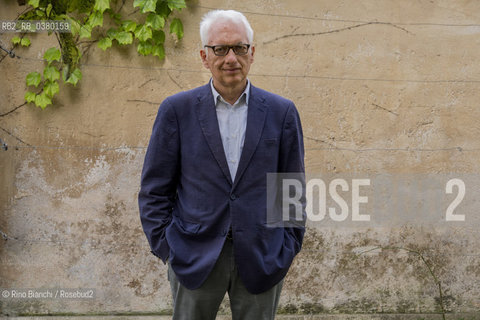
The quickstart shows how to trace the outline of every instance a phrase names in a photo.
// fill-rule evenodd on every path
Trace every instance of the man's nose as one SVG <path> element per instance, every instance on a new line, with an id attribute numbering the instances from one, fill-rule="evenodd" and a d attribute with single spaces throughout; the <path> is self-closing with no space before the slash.
<path id="1" fill-rule="evenodd" d="M 225 57 L 225 61 L 229 63 L 235 63 L 237 61 L 237 57 L 234 51 L 233 52 L 233 48 L 230 48 L 230 49 Z"/>

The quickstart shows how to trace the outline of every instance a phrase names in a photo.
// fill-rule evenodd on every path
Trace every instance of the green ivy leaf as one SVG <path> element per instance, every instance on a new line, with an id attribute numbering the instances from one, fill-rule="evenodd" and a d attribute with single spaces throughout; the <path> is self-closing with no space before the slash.
<path id="1" fill-rule="evenodd" d="M 155 43 L 159 44 L 163 44 L 165 41 L 165 33 L 161 30 L 157 30 L 159 31 L 154 31 L 152 37 L 152 41 L 153 39 Z"/>
<path id="2" fill-rule="evenodd" d="M 109 0 L 97 0 L 95 1 L 94 10 L 97 10 L 103 14 L 103 13 L 105 10 L 110 8 Z"/>
<path id="3" fill-rule="evenodd" d="M 28 3 L 30 5 L 35 8 L 38 8 L 39 6 L 39 4 L 40 0 L 29 0 Z"/>
<path id="4" fill-rule="evenodd" d="M 80 33 L 81 27 L 80 23 L 76 19 L 69 16 L 68 15 L 67 19 L 70 23 L 72 33 L 74 36 Z"/>
<path id="5" fill-rule="evenodd" d="M 147 16 L 145 24 L 151 27 L 152 29 L 157 30 L 158 30 L 163 28 L 165 23 L 165 19 L 162 17 L 154 13 L 151 13 Z"/>
<path id="6" fill-rule="evenodd" d="M 122 28 L 124 31 L 131 32 L 135 32 L 137 25 L 134 21 L 128 20 L 127 20 L 122 23 Z"/>
<path id="7" fill-rule="evenodd" d="M 146 0 L 143 7 L 142 12 L 143 13 L 151 12 L 155 12 L 157 1 L 158 0 Z"/>
<path id="8" fill-rule="evenodd" d="M 68 65 L 67 66 L 66 64 L 62 70 L 62 78 L 65 83 L 67 81 L 67 77 L 69 77 L 69 69 L 70 69 Z"/>
<path id="9" fill-rule="evenodd" d="M 20 44 L 22 39 L 20 37 L 16 36 L 14 36 L 11 40 L 13 44 Z"/>
<path id="10" fill-rule="evenodd" d="M 107 36 L 112 39 L 115 39 L 116 37 L 117 32 L 118 34 L 118 30 L 113 28 L 110 28 L 107 32 Z"/>
<path id="11" fill-rule="evenodd" d="M 78 81 L 82 79 L 82 74 L 80 70 L 81 69 L 76 68 L 70 75 L 66 82 L 74 85 L 75 87 L 78 82 Z"/>
<path id="12" fill-rule="evenodd" d="M 151 54 L 152 52 L 153 47 L 151 43 L 147 41 L 148 42 L 144 42 L 140 41 L 137 48 L 137 51 L 141 54 L 145 56 Z"/>
<path id="13" fill-rule="evenodd" d="M 143 8 L 145 4 L 146 0 L 135 0 L 133 4 L 134 8 L 138 7 Z"/>
<path id="14" fill-rule="evenodd" d="M 135 31 L 135 35 L 139 40 L 144 42 L 152 37 L 152 31 L 149 26 L 145 25 L 138 25 Z"/>
<path id="15" fill-rule="evenodd" d="M 52 10 L 53 7 L 51 3 L 49 3 L 47 7 L 47 9 L 45 9 L 45 14 L 48 16 L 46 17 L 50 17 L 50 12 L 51 14 Z"/>
<path id="16" fill-rule="evenodd" d="M 33 102 L 35 102 L 36 94 L 30 91 L 28 91 L 25 93 L 25 97 L 24 97 L 26 102 L 28 103 Z"/>
<path id="17" fill-rule="evenodd" d="M 22 37 L 20 44 L 25 47 L 26 47 L 30 46 L 31 42 L 29 38 L 25 37 L 23 39 Z"/>
<path id="18" fill-rule="evenodd" d="M 158 44 L 154 46 L 152 50 L 152 54 L 153 56 L 157 56 L 160 60 L 163 60 L 165 57 L 165 52 L 163 44 Z"/>
<path id="19" fill-rule="evenodd" d="M 51 98 L 56 94 L 59 92 L 59 85 L 57 81 L 47 81 L 43 89 L 47 96 Z"/>
<path id="20" fill-rule="evenodd" d="M 81 39 L 82 38 L 90 38 L 91 36 L 92 27 L 87 23 L 80 27 L 79 34 Z"/>
<path id="21" fill-rule="evenodd" d="M 45 12 L 39 8 L 38 7 L 35 11 L 35 13 L 38 19 L 45 19 L 47 18 Z"/>
<path id="22" fill-rule="evenodd" d="M 43 73 L 44 79 L 51 81 L 54 81 L 59 79 L 60 77 L 60 73 L 56 67 L 54 66 L 46 66 Z"/>
<path id="23" fill-rule="evenodd" d="M 45 92 L 41 93 L 43 94 L 36 95 L 35 100 L 35 104 L 43 109 L 45 109 L 47 105 L 52 104 L 51 98 L 47 96 Z"/>
<path id="24" fill-rule="evenodd" d="M 53 61 L 60 61 L 61 55 L 61 54 L 60 50 L 54 47 L 50 48 L 45 52 L 43 59 L 44 58 L 48 63 L 49 66 Z"/>
<path id="25" fill-rule="evenodd" d="M 170 33 L 174 33 L 177 35 L 178 39 L 182 39 L 184 34 L 183 27 L 183 25 L 180 19 L 176 18 L 174 18 L 171 23 L 170 26 Z"/>
<path id="26" fill-rule="evenodd" d="M 111 47 L 112 45 L 112 41 L 109 37 L 105 37 L 100 40 L 97 45 L 98 45 L 98 47 L 105 51 L 106 49 Z"/>
<path id="27" fill-rule="evenodd" d="M 103 24 L 103 13 L 99 11 L 94 11 L 89 17 L 89 21 L 88 23 L 89 25 L 92 29 L 97 26 L 102 26 Z"/>
<path id="28" fill-rule="evenodd" d="M 131 33 L 129 32 L 122 31 L 117 33 L 115 39 L 122 45 L 131 44 L 133 41 L 133 37 Z"/>
<path id="29" fill-rule="evenodd" d="M 26 77 L 26 85 L 29 86 L 33 86 L 37 87 L 40 84 L 41 80 L 41 74 L 37 72 L 30 72 Z"/>
<path id="30" fill-rule="evenodd" d="M 53 7 L 51 3 L 49 3 L 46 9 L 46 16 L 49 17 L 50 17 L 50 13 L 51 13 Z"/>
<path id="31" fill-rule="evenodd" d="M 172 10 L 169 8 L 167 2 L 163 1 L 161 1 L 157 3 L 156 13 L 161 16 L 165 18 L 169 16 Z"/>
<path id="32" fill-rule="evenodd" d="M 179 10 L 183 8 L 186 8 L 186 4 L 184 0 L 167 0 L 168 6 L 172 11 L 176 9 L 177 10 Z"/>

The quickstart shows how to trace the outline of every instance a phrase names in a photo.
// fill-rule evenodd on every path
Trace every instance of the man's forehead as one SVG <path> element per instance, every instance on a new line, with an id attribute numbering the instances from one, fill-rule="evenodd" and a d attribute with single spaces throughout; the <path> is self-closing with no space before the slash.
<path id="1" fill-rule="evenodd" d="M 209 29 L 209 32 L 210 36 L 214 36 L 218 34 L 235 31 L 240 33 L 246 36 L 246 30 L 245 26 L 241 23 L 237 23 L 229 20 L 219 20 L 214 22 L 213 22 Z"/>

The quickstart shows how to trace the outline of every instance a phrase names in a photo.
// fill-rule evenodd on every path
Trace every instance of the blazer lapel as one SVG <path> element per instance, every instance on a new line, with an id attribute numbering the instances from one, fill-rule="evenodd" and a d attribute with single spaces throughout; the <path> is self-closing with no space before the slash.
<path id="1" fill-rule="evenodd" d="M 231 185 L 232 181 L 230 174 L 220 134 L 215 108 L 213 95 L 211 91 L 210 84 L 207 84 L 202 91 L 197 97 L 198 101 L 196 108 L 197 117 L 204 135 L 211 151 L 222 171 Z"/>
<path id="2" fill-rule="evenodd" d="M 257 91 L 255 87 L 251 85 L 250 90 L 250 97 L 248 107 L 247 123 L 244 144 L 233 187 L 234 189 L 248 165 L 259 142 L 261 137 L 267 113 L 267 109 L 264 98 L 256 95 Z"/>

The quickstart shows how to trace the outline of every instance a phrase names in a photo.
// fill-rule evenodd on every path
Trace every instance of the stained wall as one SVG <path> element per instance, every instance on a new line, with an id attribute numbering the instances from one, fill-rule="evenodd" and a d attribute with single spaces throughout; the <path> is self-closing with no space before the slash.
<path id="1" fill-rule="evenodd" d="M 9 148 L 0 150 L 1 181 L 0 190 L 0 288 L 94 288 L 94 300 L 38 299 L 0 300 L 2 314 L 35 313 L 168 312 L 172 308 L 165 266 L 151 255 L 139 221 L 136 199 L 144 154 L 158 106 L 169 95 L 207 83 L 210 77 L 199 58 L 198 24 L 203 14 L 214 8 L 230 8 L 245 12 L 255 31 L 256 55 L 249 77 L 253 84 L 293 100 L 300 111 L 305 138 L 308 177 L 323 179 L 327 184 L 334 178 L 345 179 L 349 192 L 338 191 L 346 200 L 350 212 L 346 220 L 334 222 L 328 215 L 322 221 L 310 221 L 303 248 L 287 277 L 280 305 L 281 313 L 427 313 L 445 311 L 480 313 L 480 269 L 477 196 L 480 148 L 478 140 L 480 133 L 480 66 L 477 61 L 480 44 L 480 4 L 474 1 L 312 0 L 284 1 L 235 1 L 205 0 L 187 2 L 189 6 L 177 15 L 184 22 L 185 38 L 179 42 L 167 37 L 166 60 L 139 56 L 134 49 L 117 47 L 105 52 L 93 45 L 86 50 L 81 62 L 83 80 L 76 88 L 63 86 L 53 105 L 43 110 L 23 102 L 26 73 L 43 68 L 42 54 L 56 42 L 51 36 L 36 34 L 29 49 L 16 48 L 17 58 L 0 58 L 0 137 Z M 361 212 L 371 216 L 371 222 L 352 222 L 352 205 L 349 193 L 355 178 L 370 179 L 370 186 L 363 187 L 374 207 L 362 203 Z M 465 222 L 445 222 L 446 209 L 458 193 L 457 185 L 449 195 L 445 190 L 447 181 L 457 178 L 465 182 L 465 197 L 455 209 L 465 215 Z M 14 1 L 3 1 L 0 19 L 11 20 L 22 10 Z M 403 193 L 390 193 L 381 188 L 395 184 Z M 9 46 L 10 34 L 0 34 L 3 45 Z M 124 13 L 133 12 L 131 0 L 126 2 Z M 327 194 L 330 205 L 340 211 L 340 206 Z"/>

